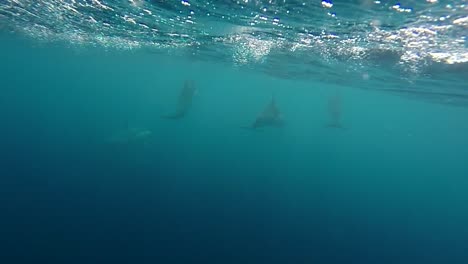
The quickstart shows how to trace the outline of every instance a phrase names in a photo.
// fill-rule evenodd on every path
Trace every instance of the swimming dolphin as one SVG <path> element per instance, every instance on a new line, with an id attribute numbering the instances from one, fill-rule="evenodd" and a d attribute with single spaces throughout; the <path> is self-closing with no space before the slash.
<path id="1" fill-rule="evenodd" d="M 184 84 L 184 86 L 180 92 L 177 103 L 177 107 L 175 112 L 174 113 L 162 116 L 163 118 L 172 119 L 179 119 L 184 117 L 191 106 L 193 97 L 195 95 L 196 91 L 195 85 L 193 80 L 186 80 Z"/>
<path id="2" fill-rule="evenodd" d="M 327 127 L 338 128 L 343 128 L 341 124 L 341 97 L 340 95 L 337 91 L 336 94 L 328 98 L 328 111 L 331 119 L 329 125 L 328 123 Z"/>
<path id="3" fill-rule="evenodd" d="M 128 128 L 124 130 L 118 131 L 105 140 L 107 141 L 106 142 L 113 145 L 130 145 L 138 143 L 142 143 L 144 144 L 152 135 L 152 131 L 143 128 L 131 127 L 133 128 Z"/>
<path id="4" fill-rule="evenodd" d="M 282 126 L 284 122 L 283 122 L 281 113 L 278 108 L 276 104 L 275 98 L 273 95 L 272 98 L 270 102 L 265 108 L 257 117 L 253 123 L 252 125 L 244 127 L 242 128 L 247 128 L 254 129 L 262 127 L 273 126 Z"/>

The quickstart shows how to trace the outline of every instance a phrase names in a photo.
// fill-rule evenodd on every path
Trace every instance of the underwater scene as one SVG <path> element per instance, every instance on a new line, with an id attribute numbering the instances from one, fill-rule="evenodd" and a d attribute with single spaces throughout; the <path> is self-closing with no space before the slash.
<path id="1" fill-rule="evenodd" d="M 330 0 L 0 0 L 0 263 L 102 263 L 331 264 L 468 264 L 468 1 L 464 0 Z"/>

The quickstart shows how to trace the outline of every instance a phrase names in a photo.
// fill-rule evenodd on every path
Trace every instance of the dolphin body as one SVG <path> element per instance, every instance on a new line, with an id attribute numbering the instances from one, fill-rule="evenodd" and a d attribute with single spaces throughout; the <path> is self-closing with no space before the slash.
<path id="1" fill-rule="evenodd" d="M 115 133 L 108 138 L 106 140 L 107 143 L 114 145 L 121 145 L 119 146 L 127 145 L 131 145 L 141 143 L 145 144 L 148 139 L 152 136 L 152 131 L 142 128 L 132 127 L 124 130 L 119 131 Z"/>
<path id="2" fill-rule="evenodd" d="M 193 80 L 186 80 L 184 84 L 184 86 L 181 90 L 178 98 L 177 105 L 175 112 L 171 114 L 161 116 L 163 117 L 161 118 L 172 119 L 180 119 L 184 117 L 186 115 L 192 104 L 192 99 L 196 92 L 196 89 Z"/>
<path id="3" fill-rule="evenodd" d="M 341 123 L 341 97 L 339 93 L 338 92 L 333 96 L 331 96 L 328 100 L 328 110 L 330 117 L 330 122 L 325 126 L 332 128 L 343 128 L 342 124 Z"/>
<path id="4" fill-rule="evenodd" d="M 280 111 L 276 104 L 275 98 L 273 95 L 272 98 L 270 102 L 264 109 L 257 117 L 253 123 L 249 126 L 242 127 L 245 128 L 254 129 L 264 127 L 278 127 L 283 126 L 284 122 L 282 119 L 282 116 Z"/>

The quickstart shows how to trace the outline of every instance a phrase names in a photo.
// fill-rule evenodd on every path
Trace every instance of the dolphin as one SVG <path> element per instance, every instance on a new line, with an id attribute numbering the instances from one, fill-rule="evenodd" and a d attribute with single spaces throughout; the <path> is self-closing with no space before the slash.
<path id="1" fill-rule="evenodd" d="M 257 129 L 255 128 L 266 127 L 271 127 L 273 126 L 278 127 L 283 125 L 284 123 L 282 119 L 282 116 L 280 111 L 276 104 L 276 101 L 274 96 L 272 96 L 272 98 L 268 105 L 266 106 L 262 112 L 261 112 L 250 126 L 245 126 L 242 128 Z"/>
<path id="2" fill-rule="evenodd" d="M 341 124 L 341 97 L 340 95 L 337 91 L 336 94 L 328 98 L 328 111 L 331 119 L 329 123 L 325 126 L 335 128 L 344 128 Z"/>
<path id="3" fill-rule="evenodd" d="M 193 97 L 195 95 L 196 91 L 195 85 L 193 80 L 186 80 L 184 84 L 184 86 L 181 90 L 178 98 L 176 110 L 174 113 L 162 116 L 162 118 L 171 119 L 180 119 L 184 117 L 191 106 Z"/>
<path id="4" fill-rule="evenodd" d="M 124 130 L 118 131 L 110 136 L 110 137 L 106 139 L 106 142 L 113 145 L 130 145 L 138 143 L 142 143 L 145 144 L 148 139 L 148 138 L 152 136 L 152 131 L 151 131 L 147 129 L 135 127 L 131 127 Z"/>

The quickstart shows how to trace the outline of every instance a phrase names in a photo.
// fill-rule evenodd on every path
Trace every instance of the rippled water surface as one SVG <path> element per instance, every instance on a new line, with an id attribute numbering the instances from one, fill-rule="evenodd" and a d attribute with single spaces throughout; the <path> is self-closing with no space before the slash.
<path id="1" fill-rule="evenodd" d="M 458 103 L 466 98 L 466 87 L 459 82 L 466 79 L 468 56 L 466 37 L 468 33 L 468 3 L 464 0 L 451 1 L 437 0 L 392 2 L 388 1 L 353 0 L 324 1 L 266 0 L 213 1 L 119 0 L 2 0 L 0 4 L 0 17 L 3 27 L 16 32 L 21 32 L 43 41 L 64 41 L 70 45 L 87 46 L 91 45 L 114 49 L 145 49 L 170 52 L 205 60 L 214 60 L 254 68 L 272 75 L 295 79 L 301 78 L 320 79 L 337 83 L 352 80 L 361 88 L 378 89 L 381 82 L 387 83 L 385 89 L 397 92 L 428 92 L 446 102 L 448 96 Z"/>

